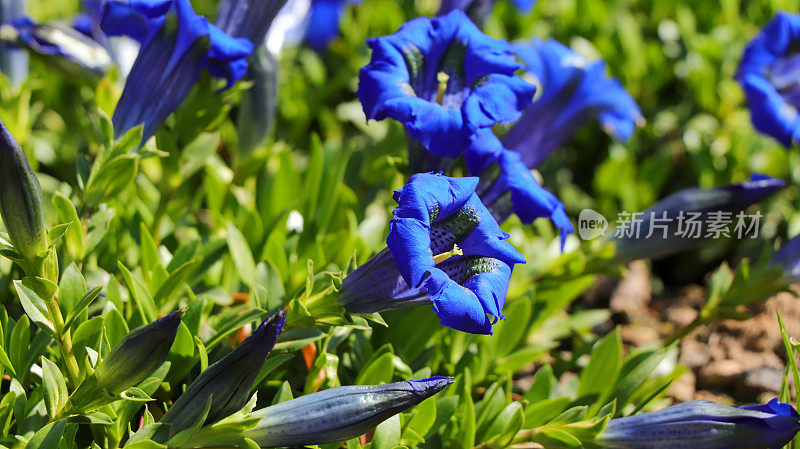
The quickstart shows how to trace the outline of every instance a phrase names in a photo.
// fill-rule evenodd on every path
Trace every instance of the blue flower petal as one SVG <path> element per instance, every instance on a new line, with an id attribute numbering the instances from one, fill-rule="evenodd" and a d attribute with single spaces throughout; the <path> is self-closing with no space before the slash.
<path id="1" fill-rule="evenodd" d="M 435 264 L 430 247 L 430 228 L 421 220 L 406 218 L 395 218 L 390 222 L 389 235 L 387 239 L 387 244 L 391 251 L 396 264 L 408 284 L 415 288 L 421 286 L 423 280 L 429 275 L 429 271 Z"/>
<path id="2" fill-rule="evenodd" d="M 424 287 L 442 323 L 465 332 L 490 333 L 492 322 L 486 317 L 487 312 L 496 318 L 502 318 L 502 310 L 512 265 L 526 261 L 506 240 L 508 236 L 500 228 L 474 192 L 478 178 L 451 178 L 436 174 L 415 174 L 406 186 L 394 193 L 398 206 L 391 221 L 387 245 L 401 276 L 411 288 Z M 433 256 L 451 251 L 456 243 L 463 253 L 440 260 Z"/>
<path id="3" fill-rule="evenodd" d="M 500 169 L 499 177 L 491 182 L 491 187 L 480 193 L 481 199 L 498 222 L 504 220 L 503 211 L 495 209 L 503 207 L 496 202 L 505 192 L 510 192 L 513 210 L 523 223 L 530 224 L 537 218 L 548 217 L 560 231 L 562 249 L 568 234 L 573 232 L 574 228 L 566 215 L 564 206 L 552 193 L 541 187 L 523 163 L 519 154 L 505 149 L 490 128 L 475 133 L 471 140 L 471 144 L 465 152 L 465 161 L 470 172 L 474 175 L 489 176 L 487 170 L 493 163 L 497 163 Z"/>
<path id="4" fill-rule="evenodd" d="M 751 119 L 754 126 L 758 131 L 773 137 L 787 147 L 791 146 L 793 141 L 800 141 L 800 117 L 797 110 L 788 104 L 769 81 L 759 75 L 747 74 L 738 79 L 748 100 L 748 105 L 751 111 Z"/>
<path id="5" fill-rule="evenodd" d="M 430 271 L 430 275 L 425 284 L 435 312 L 440 319 L 441 324 L 461 331 L 476 334 L 492 334 L 492 324 L 475 293 L 455 283 L 442 271 L 434 268 Z"/>
<path id="6" fill-rule="evenodd" d="M 248 65 L 247 60 L 253 50 L 253 44 L 245 38 L 232 38 L 214 26 L 206 22 L 211 48 L 206 61 L 208 65 L 209 73 L 217 77 L 226 79 L 227 83 L 224 89 L 232 87 L 234 83 L 246 74 Z"/>
<path id="7" fill-rule="evenodd" d="M 621 141 L 627 140 L 637 126 L 643 119 L 639 107 L 618 81 L 605 75 L 605 65 L 603 61 L 589 62 L 569 48 L 553 40 L 543 41 L 537 38 L 529 42 L 516 45 L 516 52 L 525 65 L 525 70 L 538 79 L 542 93 L 524 112 L 521 119 L 510 129 L 503 141 L 506 147 L 521 154 L 524 162 L 530 168 L 535 168 L 549 156 L 553 151 L 567 142 L 577 130 L 591 120 L 597 119 L 608 134 Z"/>
<path id="8" fill-rule="evenodd" d="M 536 3 L 536 0 L 511 0 L 513 4 L 514 4 L 516 8 L 523 12 L 527 12 L 531 10 Z"/>
<path id="9" fill-rule="evenodd" d="M 479 179 L 470 177 L 460 178 L 446 177 L 439 174 L 421 174 L 413 176 L 404 188 L 396 190 L 393 195 L 393 199 L 399 204 L 394 213 L 395 218 L 410 218 L 422 221 L 431 220 L 431 215 L 441 216 L 443 217 L 451 215 L 464 206 L 473 194 Z"/>
<path id="10" fill-rule="evenodd" d="M 309 14 L 309 24 L 304 38 L 306 43 L 312 48 L 319 52 L 323 51 L 338 34 L 340 21 L 348 2 L 347 0 L 314 0 L 312 2 Z"/>
<path id="11" fill-rule="evenodd" d="M 367 118 L 379 120 L 391 118 L 403 123 L 409 134 L 429 150 L 441 156 L 456 157 L 467 147 L 469 135 L 476 129 L 514 121 L 531 100 L 536 88 L 513 74 L 521 66 L 514 58 L 511 47 L 507 42 L 491 38 L 481 33 L 462 11 L 455 10 L 441 17 L 414 19 L 403 25 L 395 34 L 369 39 L 367 43 L 373 52 L 370 64 L 360 70 L 358 93 Z M 441 74 L 447 75 L 445 81 Z"/>
<path id="12" fill-rule="evenodd" d="M 773 257 L 773 262 L 781 266 L 786 274 L 787 278 L 793 281 L 800 281 L 800 234 L 787 242 Z"/>
<path id="13" fill-rule="evenodd" d="M 143 44 L 156 28 L 160 28 L 163 17 L 172 9 L 174 0 L 132 0 L 128 1 L 110 0 L 103 3 L 102 17 L 100 23 L 101 29 L 109 36 L 128 36 Z"/>
<path id="14" fill-rule="evenodd" d="M 481 303 L 485 311 L 494 317 L 493 324 L 499 319 L 505 319 L 502 313 L 510 280 L 511 268 L 507 265 L 503 263 L 493 263 L 490 270 L 481 272 L 468 278 L 464 283 L 463 287 L 475 293 L 477 298 Z"/>
<path id="15" fill-rule="evenodd" d="M 509 124 L 519 119 L 523 110 L 530 104 L 535 92 L 535 86 L 528 83 L 518 76 L 512 76 L 495 74 L 485 76 L 489 79 L 485 83 L 474 89 L 472 94 L 464 102 L 464 115 L 467 123 L 476 128 L 493 126 L 495 124 Z"/>

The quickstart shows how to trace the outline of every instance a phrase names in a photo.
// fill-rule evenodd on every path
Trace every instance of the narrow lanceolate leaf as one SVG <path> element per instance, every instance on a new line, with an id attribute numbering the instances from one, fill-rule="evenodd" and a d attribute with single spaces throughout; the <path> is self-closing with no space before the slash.
<path id="1" fill-rule="evenodd" d="M 84 244 L 84 237 L 77 211 L 74 204 L 64 195 L 60 192 L 55 192 L 52 200 L 56 209 L 59 223 L 70 224 L 66 231 L 65 238 L 67 249 L 71 257 L 79 260 L 83 258 Z"/>
<path id="2" fill-rule="evenodd" d="M 233 260 L 242 280 L 246 285 L 251 286 L 255 285 L 256 271 L 256 267 L 252 253 L 243 235 L 232 223 L 227 223 L 228 240 L 228 244 Z"/>
<path id="3" fill-rule="evenodd" d="M 69 311 L 65 319 L 65 328 L 69 327 L 77 316 L 93 302 L 99 295 L 102 290 L 103 286 L 99 285 L 86 293 L 76 305 L 76 306 Z"/>
<path id="4" fill-rule="evenodd" d="M 54 337 L 55 333 L 53 324 L 49 317 L 49 313 L 43 299 L 33 290 L 27 286 L 21 281 L 15 279 L 14 285 L 24 310 L 29 317 L 33 321 L 44 331 Z"/>

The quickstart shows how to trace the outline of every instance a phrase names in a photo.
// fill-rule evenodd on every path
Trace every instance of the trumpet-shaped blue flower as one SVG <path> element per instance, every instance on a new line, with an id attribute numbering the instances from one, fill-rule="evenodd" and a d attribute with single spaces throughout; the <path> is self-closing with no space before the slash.
<path id="1" fill-rule="evenodd" d="M 245 38 L 232 38 L 194 12 L 188 0 L 108 0 L 104 5 L 101 29 L 110 36 L 126 35 L 142 43 L 142 47 L 130 73 L 112 119 L 117 137 L 139 124 L 144 124 L 142 143 L 153 135 L 171 112 L 175 110 L 189 93 L 205 68 L 214 76 L 226 79 L 228 88 L 246 73 L 247 60 L 254 46 Z"/>
<path id="2" fill-rule="evenodd" d="M 10 79 L 13 85 L 18 85 L 24 81 L 28 75 L 28 56 L 25 51 L 17 48 L 15 46 L 0 42 L 0 71 Z M 0 24 L 8 23 L 18 19 L 25 15 L 25 2 L 17 0 L 0 0 Z"/>
<path id="3" fill-rule="evenodd" d="M 800 282 L 800 235 L 798 235 L 785 244 L 773 257 L 773 262 L 781 266 L 787 278 L 793 282 Z"/>
<path id="4" fill-rule="evenodd" d="M 524 258 L 506 241 L 508 234 L 504 233 L 475 193 L 479 178 L 452 178 L 436 174 L 423 173 L 412 176 L 408 184 L 394 193 L 398 205 L 393 214 L 386 249 L 375 256 L 343 280 L 339 301 L 350 312 L 372 312 L 421 303 L 431 303 L 442 324 L 461 331 L 479 334 L 490 334 L 494 323 L 501 317 L 513 264 L 525 262 Z"/>
<path id="5" fill-rule="evenodd" d="M 2 25 L 5 31 L 2 39 L 10 41 L 35 53 L 49 58 L 55 66 L 69 75 L 82 78 L 96 79 L 103 76 L 113 63 L 107 51 L 98 43 L 75 29 L 55 23 L 49 24 L 38 24 L 26 17 L 22 17 L 8 24 Z"/>
<path id="6" fill-rule="evenodd" d="M 637 217 L 637 223 L 625 225 L 628 230 L 621 232 L 615 232 L 610 238 L 616 245 L 616 260 L 627 261 L 645 258 L 655 259 L 689 249 L 713 237 L 714 233 L 709 232 L 710 224 L 717 217 L 728 224 L 737 223 L 736 213 L 743 211 L 750 206 L 765 199 L 785 187 L 785 181 L 755 173 L 748 182 L 727 185 L 710 189 L 696 188 L 688 188 L 675 193 L 658 202 Z M 727 214 L 727 220 L 722 220 L 722 214 Z"/>
<path id="7" fill-rule="evenodd" d="M 498 223 L 504 222 L 514 212 L 524 224 L 529 224 L 539 217 L 549 217 L 553 223 L 560 231 L 562 249 L 566 238 L 574 229 L 566 214 L 564 206 L 553 194 L 542 187 L 523 163 L 519 154 L 506 149 L 488 127 L 475 133 L 465 154 L 465 161 L 471 173 L 480 177 L 477 194 Z"/>
<path id="8" fill-rule="evenodd" d="M 773 137 L 787 147 L 800 140 L 800 118 L 797 111 L 800 106 L 800 87 L 797 82 L 800 72 L 800 53 L 796 52 L 800 41 L 800 15 L 784 13 L 778 13 L 771 21 L 767 23 L 745 49 L 736 77 L 743 89 L 747 98 L 753 124 L 758 131 Z"/>
<path id="9" fill-rule="evenodd" d="M 610 420 L 598 439 L 602 446 L 612 449 L 675 449 L 689 447 L 701 447 L 705 449 L 725 449 L 748 448 L 777 449 L 790 442 L 800 428 L 800 416 L 791 405 L 773 399 L 768 404 L 739 407 L 732 407 L 708 401 L 693 401 L 672 406 L 653 412 Z"/>
<path id="10" fill-rule="evenodd" d="M 518 119 L 523 109 L 529 105 L 536 88 L 513 73 L 522 66 L 514 58 L 511 45 L 504 41 L 491 38 L 481 33 L 463 12 L 457 10 L 440 17 L 414 19 L 403 25 L 395 34 L 370 39 L 366 42 L 373 51 L 371 62 L 360 71 L 358 94 L 367 118 L 379 120 L 392 118 L 402 123 L 410 136 L 432 152 L 440 156 L 457 157 L 467 148 L 471 134 L 476 130 L 499 123 L 508 124 Z"/>
<path id="11" fill-rule="evenodd" d="M 594 118 L 600 122 L 606 132 L 616 139 L 623 141 L 628 139 L 638 124 L 644 120 L 637 104 L 617 80 L 605 76 L 605 61 L 589 62 L 572 50 L 554 40 L 543 41 L 537 38 L 529 42 L 516 45 L 517 54 L 525 65 L 525 70 L 535 77 L 540 85 L 541 95 L 524 112 L 521 119 L 510 128 L 503 141 L 506 147 L 519 153 L 528 168 L 536 168 L 556 149 L 566 143 L 578 129 Z"/>

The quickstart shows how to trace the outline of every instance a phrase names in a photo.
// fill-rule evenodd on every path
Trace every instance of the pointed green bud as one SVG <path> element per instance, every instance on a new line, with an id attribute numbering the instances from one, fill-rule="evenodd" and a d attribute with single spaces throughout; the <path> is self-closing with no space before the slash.
<path id="1" fill-rule="evenodd" d="M 166 359 L 175 338 L 184 311 L 179 310 L 133 330 L 122 339 L 100 363 L 95 370 L 97 384 L 113 395 L 118 394 L 144 379 L 159 367 Z"/>
<path id="2" fill-rule="evenodd" d="M 261 418 L 255 428 L 246 431 L 241 435 L 253 440 L 261 447 L 306 446 L 342 441 L 357 437 L 367 432 L 390 417 L 418 404 L 442 390 L 453 382 L 453 378 L 436 376 L 427 379 L 406 381 L 380 385 L 370 385 L 337 387 L 300 397 L 252 412 L 251 416 Z"/>
<path id="3" fill-rule="evenodd" d="M 205 420 L 206 424 L 218 421 L 234 413 L 243 407 L 249 398 L 251 390 L 258 374 L 266 361 L 266 357 L 275 344 L 285 322 L 285 311 L 280 311 L 261 324 L 258 329 L 254 332 L 229 354 L 209 367 L 198 376 L 161 419 L 161 423 L 171 423 L 170 435 L 174 435 L 192 426 L 201 417 L 208 397 L 212 398 L 211 408 Z"/>
<path id="4" fill-rule="evenodd" d="M 1 120 L 0 122 L 0 214 L 16 251 L 26 259 L 33 259 L 42 251 L 47 250 L 47 238 L 43 199 L 40 184 L 23 151 Z"/>

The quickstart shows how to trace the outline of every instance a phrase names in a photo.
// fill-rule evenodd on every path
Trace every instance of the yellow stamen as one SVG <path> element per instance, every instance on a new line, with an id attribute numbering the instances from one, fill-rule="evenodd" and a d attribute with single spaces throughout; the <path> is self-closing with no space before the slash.
<path id="1" fill-rule="evenodd" d="M 447 89 L 447 83 L 449 79 L 449 75 L 444 72 L 439 72 L 437 75 L 437 79 L 439 83 L 436 99 L 436 102 L 441 105 L 443 103 L 443 99 Z"/>
<path id="2" fill-rule="evenodd" d="M 456 245 L 454 243 L 454 247 L 451 251 L 434 256 L 434 260 L 436 264 L 438 264 L 448 259 L 453 256 L 458 255 L 463 255 L 463 251 Z"/>

